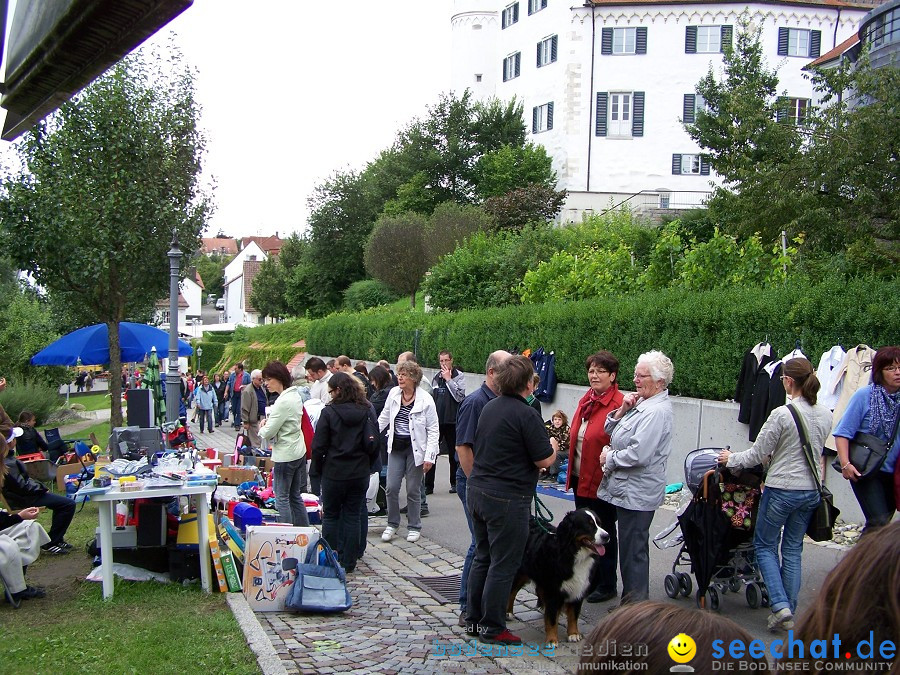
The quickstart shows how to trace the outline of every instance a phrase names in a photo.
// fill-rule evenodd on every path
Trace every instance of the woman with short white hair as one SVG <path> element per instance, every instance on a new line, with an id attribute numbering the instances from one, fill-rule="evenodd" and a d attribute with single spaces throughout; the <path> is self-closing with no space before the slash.
<path id="1" fill-rule="evenodd" d="M 625 395 L 621 406 L 608 415 L 605 428 L 610 437 L 610 444 L 601 454 L 598 461 L 603 468 L 604 475 L 597 493 L 598 497 L 614 505 L 617 511 L 620 567 L 623 585 L 622 604 L 649 599 L 649 529 L 656 509 L 664 502 L 667 460 L 671 450 L 673 412 L 667 389 L 674 375 L 673 363 L 664 353 L 653 350 L 640 355 L 635 366 L 634 383 L 636 391 Z"/>

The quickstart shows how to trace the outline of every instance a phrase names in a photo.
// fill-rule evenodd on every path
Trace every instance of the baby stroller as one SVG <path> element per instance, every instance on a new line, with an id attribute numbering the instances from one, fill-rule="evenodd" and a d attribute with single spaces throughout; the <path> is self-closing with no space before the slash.
<path id="1" fill-rule="evenodd" d="M 720 596 L 728 592 L 739 593 L 743 588 L 749 607 L 768 606 L 768 596 L 757 565 L 752 544 L 753 530 L 760 497 L 761 471 L 752 470 L 734 473 L 717 465 L 717 457 L 723 448 L 701 448 L 690 452 L 684 460 L 685 481 L 693 498 L 677 519 L 682 533 L 681 545 L 669 575 L 664 579 L 666 594 L 672 598 L 689 595 L 693 589 L 691 577 L 677 568 L 689 566 L 696 581 L 695 599 L 698 607 L 718 610 Z"/>

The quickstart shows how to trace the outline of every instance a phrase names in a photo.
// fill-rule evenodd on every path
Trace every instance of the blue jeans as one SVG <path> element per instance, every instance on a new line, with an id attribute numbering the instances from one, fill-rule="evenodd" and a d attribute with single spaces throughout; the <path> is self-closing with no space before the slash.
<path id="1" fill-rule="evenodd" d="M 494 637 L 506 630 L 506 612 L 509 596 L 515 576 L 521 564 L 528 536 L 530 511 L 533 494 L 524 495 L 485 490 L 473 485 L 467 487 L 467 503 L 471 516 L 476 545 L 475 556 L 468 578 L 467 625 L 477 625 L 480 633 L 489 637 Z"/>
<path id="2" fill-rule="evenodd" d="M 468 590 L 467 589 L 469 576 L 472 564 L 475 554 L 475 542 L 473 526 L 471 517 L 466 500 L 467 498 L 467 477 L 460 466 L 456 472 L 456 482 L 457 494 L 462 504 L 467 524 L 470 532 L 471 540 L 470 545 L 466 554 L 462 571 L 459 598 L 459 602 L 461 614 L 465 615 L 467 607 Z"/>
<path id="3" fill-rule="evenodd" d="M 231 397 L 231 410 L 233 414 L 233 425 L 235 429 L 239 429 L 241 425 L 240 400 L 240 395 Z"/>
<path id="4" fill-rule="evenodd" d="M 51 526 L 48 533 L 51 544 L 58 544 L 63 541 L 68 528 L 76 512 L 76 502 L 67 497 L 55 494 L 51 492 L 47 492 L 38 496 L 14 497 L 9 505 L 18 509 L 36 506 L 48 507 L 52 512 Z"/>
<path id="5" fill-rule="evenodd" d="M 770 607 L 773 613 L 788 607 L 792 613 L 796 611 L 798 594 L 801 584 L 801 564 L 803 539 L 812 515 L 820 499 L 819 490 L 789 490 L 766 487 L 762 495 L 753 540 L 758 564 L 769 595 Z M 778 549 L 779 537 L 781 537 L 781 561 L 779 565 Z"/>
<path id="6" fill-rule="evenodd" d="M 851 483 L 851 487 L 865 517 L 866 521 L 863 533 L 890 523 L 896 509 L 893 480 L 893 473 L 888 471 L 880 470 L 875 472 L 870 476 Z"/>
<path id="7" fill-rule="evenodd" d="M 359 556 L 360 519 L 365 510 L 366 492 L 368 485 L 368 477 L 344 480 L 331 479 L 323 476 L 321 481 L 323 497 L 323 514 L 322 535 L 334 549 L 339 551 L 340 562 L 348 573 L 354 570 Z"/>
<path id="8" fill-rule="evenodd" d="M 302 494 L 307 488 L 307 472 L 306 461 L 305 457 L 287 462 L 274 462 L 274 490 L 276 498 L 276 509 L 279 515 L 280 522 L 290 521 L 293 526 L 308 527 L 310 523 Z"/>

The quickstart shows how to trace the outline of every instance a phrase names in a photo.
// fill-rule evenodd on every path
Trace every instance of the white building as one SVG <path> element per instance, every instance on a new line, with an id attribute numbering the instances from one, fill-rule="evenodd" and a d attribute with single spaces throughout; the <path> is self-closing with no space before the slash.
<path id="1" fill-rule="evenodd" d="M 526 122 L 533 140 L 545 146 L 559 177 L 558 188 L 570 191 L 561 216 L 563 221 L 579 221 L 582 213 L 601 210 L 623 201 L 636 208 L 674 208 L 699 206 L 717 179 L 682 125 L 702 102 L 695 94 L 695 85 L 711 68 L 720 75 L 723 45 L 733 40 L 742 14 L 762 30 L 761 39 L 768 67 L 777 66 L 781 91 L 792 100 L 792 116 L 802 116 L 813 98 L 813 88 L 801 68 L 855 33 L 860 20 L 872 6 L 863 0 L 736 2 L 699 0 L 682 2 L 588 0 L 581 5 L 555 0 L 456 0 L 452 24 L 452 89 L 459 94 L 468 87 L 478 99 L 496 96 L 506 101 L 514 96 L 524 103 Z"/>
<path id="2" fill-rule="evenodd" d="M 266 255 L 255 241 L 250 241 L 224 269 L 224 296 L 225 300 L 224 323 L 240 325 L 256 325 L 261 323 L 261 317 L 251 306 L 249 299 L 252 288 L 252 281 L 258 271 L 261 262 L 267 259 Z"/>

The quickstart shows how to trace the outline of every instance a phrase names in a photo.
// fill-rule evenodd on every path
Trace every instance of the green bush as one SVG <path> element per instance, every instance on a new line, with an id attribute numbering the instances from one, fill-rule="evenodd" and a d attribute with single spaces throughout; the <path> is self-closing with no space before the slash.
<path id="1" fill-rule="evenodd" d="M 209 373 L 212 365 L 218 363 L 222 358 L 226 348 L 226 344 L 219 342 L 202 340 L 202 341 L 193 343 L 195 351 L 195 360 L 198 349 L 202 349 L 202 356 L 197 360 L 198 364 L 197 367 Z"/>
<path id="2" fill-rule="evenodd" d="M 251 343 L 257 342 L 266 343 L 292 344 L 306 337 L 309 323 L 307 319 L 296 319 L 278 323 L 250 327 L 244 326 L 236 326 L 233 341 Z"/>
<path id="3" fill-rule="evenodd" d="M 56 387 L 39 382 L 29 380 L 19 384 L 8 384 L 4 391 L 0 393 L 0 404 L 14 422 L 18 419 L 19 414 L 24 410 L 28 410 L 36 415 L 36 425 L 41 425 L 45 423 L 51 413 L 63 406 Z"/>
<path id="4" fill-rule="evenodd" d="M 372 279 L 366 279 L 352 283 L 344 292 L 344 310 L 353 312 L 388 304 L 398 300 L 400 296 L 378 280 Z"/>
<path id="5" fill-rule="evenodd" d="M 559 381 L 587 385 L 583 362 L 586 355 L 605 347 L 621 360 L 623 380 L 627 381 L 639 353 L 659 348 L 672 358 L 676 371 L 671 390 L 675 394 L 720 400 L 733 397 L 744 351 L 767 338 L 779 354 L 788 353 L 799 339 L 803 351 L 817 364 L 820 355 L 836 343 L 848 348 L 863 343 L 876 347 L 900 343 L 900 303 L 885 302 L 900 293 L 900 280 L 855 279 L 833 279 L 814 285 L 801 280 L 770 288 L 746 286 L 694 292 L 673 288 L 602 299 L 451 313 L 413 314 L 340 314 L 311 322 L 307 350 L 322 355 L 348 354 L 352 358 L 393 359 L 404 350 L 416 350 L 423 365 L 436 367 L 438 350 L 451 349 L 458 365 L 466 370 L 481 372 L 488 354 L 495 349 L 545 348 L 556 352 Z"/>
<path id="6" fill-rule="evenodd" d="M 216 342 L 224 344 L 230 343 L 234 337 L 234 330 L 229 331 L 215 332 L 208 331 L 203 333 L 202 338 L 203 342 Z"/>

